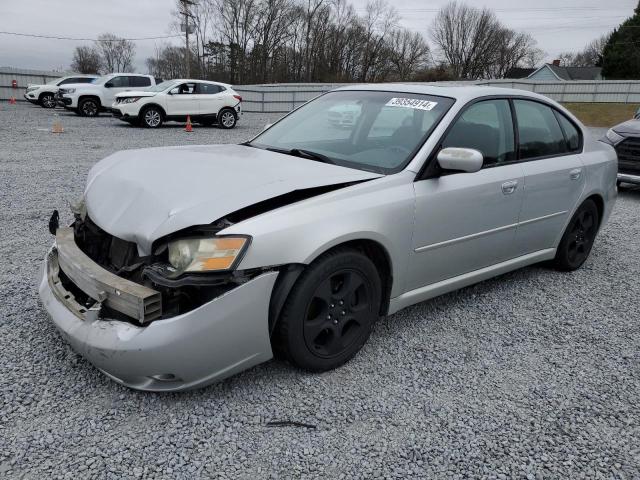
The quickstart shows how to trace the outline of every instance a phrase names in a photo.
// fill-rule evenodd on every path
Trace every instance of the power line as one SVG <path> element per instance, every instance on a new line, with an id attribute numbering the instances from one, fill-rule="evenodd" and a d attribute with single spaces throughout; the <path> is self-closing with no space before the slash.
<path id="1" fill-rule="evenodd" d="M 131 41 L 154 40 L 178 37 L 182 34 L 176 34 L 170 35 L 149 37 L 129 38 L 119 38 L 112 40 L 104 40 L 92 38 L 84 38 L 66 37 L 32 34 L 4 31 L 0 31 L 0 34 L 17 36 L 48 39 L 60 40 L 83 41 L 115 41 L 126 40 Z"/>

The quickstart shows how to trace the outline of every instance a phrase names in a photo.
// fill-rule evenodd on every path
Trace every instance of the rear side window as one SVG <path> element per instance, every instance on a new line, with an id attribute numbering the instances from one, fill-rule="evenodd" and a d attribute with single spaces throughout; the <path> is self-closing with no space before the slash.
<path id="1" fill-rule="evenodd" d="M 556 116 L 558 120 L 565 135 L 567 144 L 568 151 L 572 152 L 579 151 L 581 147 L 581 143 L 580 134 L 578 130 L 574 124 L 562 114 L 557 111 L 555 111 Z"/>
<path id="2" fill-rule="evenodd" d="M 475 149 L 481 152 L 484 158 L 484 165 L 491 165 L 515 160 L 515 145 L 512 116 L 508 100 L 498 99 L 477 102 L 467 108 L 457 120 L 443 141 L 442 148 L 454 147 Z"/>
<path id="3" fill-rule="evenodd" d="M 129 78 L 129 82 L 131 87 L 146 87 L 151 86 L 151 82 L 150 78 L 146 77 L 132 76 L 130 77 Z"/>
<path id="4" fill-rule="evenodd" d="M 198 93 L 203 94 L 215 94 L 219 93 L 223 90 L 220 86 L 211 84 L 207 84 L 201 83 L 202 84 L 198 84 Z"/>
<path id="5" fill-rule="evenodd" d="M 568 150 L 564 135 L 552 108 L 540 103 L 526 100 L 514 100 L 514 104 L 517 118 L 518 126 L 520 153 L 520 159 L 526 159 L 565 154 Z"/>

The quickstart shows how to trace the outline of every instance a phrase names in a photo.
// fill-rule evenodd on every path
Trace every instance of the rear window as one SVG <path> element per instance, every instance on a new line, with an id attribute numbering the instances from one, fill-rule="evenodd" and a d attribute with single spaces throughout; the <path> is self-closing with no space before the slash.
<path id="1" fill-rule="evenodd" d="M 212 84 L 208 84 L 200 83 L 202 84 L 198 84 L 198 93 L 203 94 L 215 94 L 220 93 L 223 89 L 223 88 L 217 85 Z"/>

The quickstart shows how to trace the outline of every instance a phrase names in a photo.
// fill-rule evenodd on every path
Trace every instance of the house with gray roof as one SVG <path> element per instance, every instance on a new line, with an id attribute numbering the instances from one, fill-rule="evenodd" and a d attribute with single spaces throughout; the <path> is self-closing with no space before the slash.
<path id="1" fill-rule="evenodd" d="M 563 81 L 586 80 L 603 80 L 601 67 L 566 67 L 558 65 L 560 62 L 556 60 L 552 63 L 543 65 L 528 76 L 527 79 L 539 81 Z"/>

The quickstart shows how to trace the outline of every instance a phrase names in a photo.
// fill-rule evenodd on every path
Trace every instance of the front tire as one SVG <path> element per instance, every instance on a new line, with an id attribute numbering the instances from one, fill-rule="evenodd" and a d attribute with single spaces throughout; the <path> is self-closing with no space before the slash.
<path id="1" fill-rule="evenodd" d="M 154 106 L 146 107 L 141 114 L 141 125 L 146 128 L 159 128 L 162 124 L 164 120 L 164 115 L 162 111 L 158 108 Z"/>
<path id="2" fill-rule="evenodd" d="M 225 108 L 219 112 L 218 119 L 218 123 L 221 128 L 226 129 L 231 129 L 235 127 L 237 122 L 237 118 L 236 114 L 234 110 L 230 108 Z"/>
<path id="3" fill-rule="evenodd" d="M 336 368 L 351 359 L 361 348 L 370 336 L 374 324 L 380 314 L 382 288 L 379 274 L 373 262 L 361 252 L 348 248 L 342 248 L 324 254 L 307 267 L 294 286 L 286 301 L 276 327 L 273 342 L 275 352 L 298 367 L 309 371 L 320 372 Z"/>
<path id="4" fill-rule="evenodd" d="M 56 104 L 56 102 L 53 94 L 49 93 L 44 93 L 46 94 L 41 95 L 39 101 L 40 105 L 44 108 L 55 108 Z"/>
<path id="5" fill-rule="evenodd" d="M 95 99 L 91 98 L 87 98 L 80 101 L 78 105 L 78 111 L 81 116 L 88 117 L 96 117 L 99 113 L 100 106 L 99 102 Z"/>
<path id="6" fill-rule="evenodd" d="M 572 271 L 581 267 L 589 255 L 596 237 L 600 221 L 598 209 L 593 200 L 588 199 L 578 208 L 568 225 L 558 247 L 554 263 L 555 267 L 564 271 Z"/>

